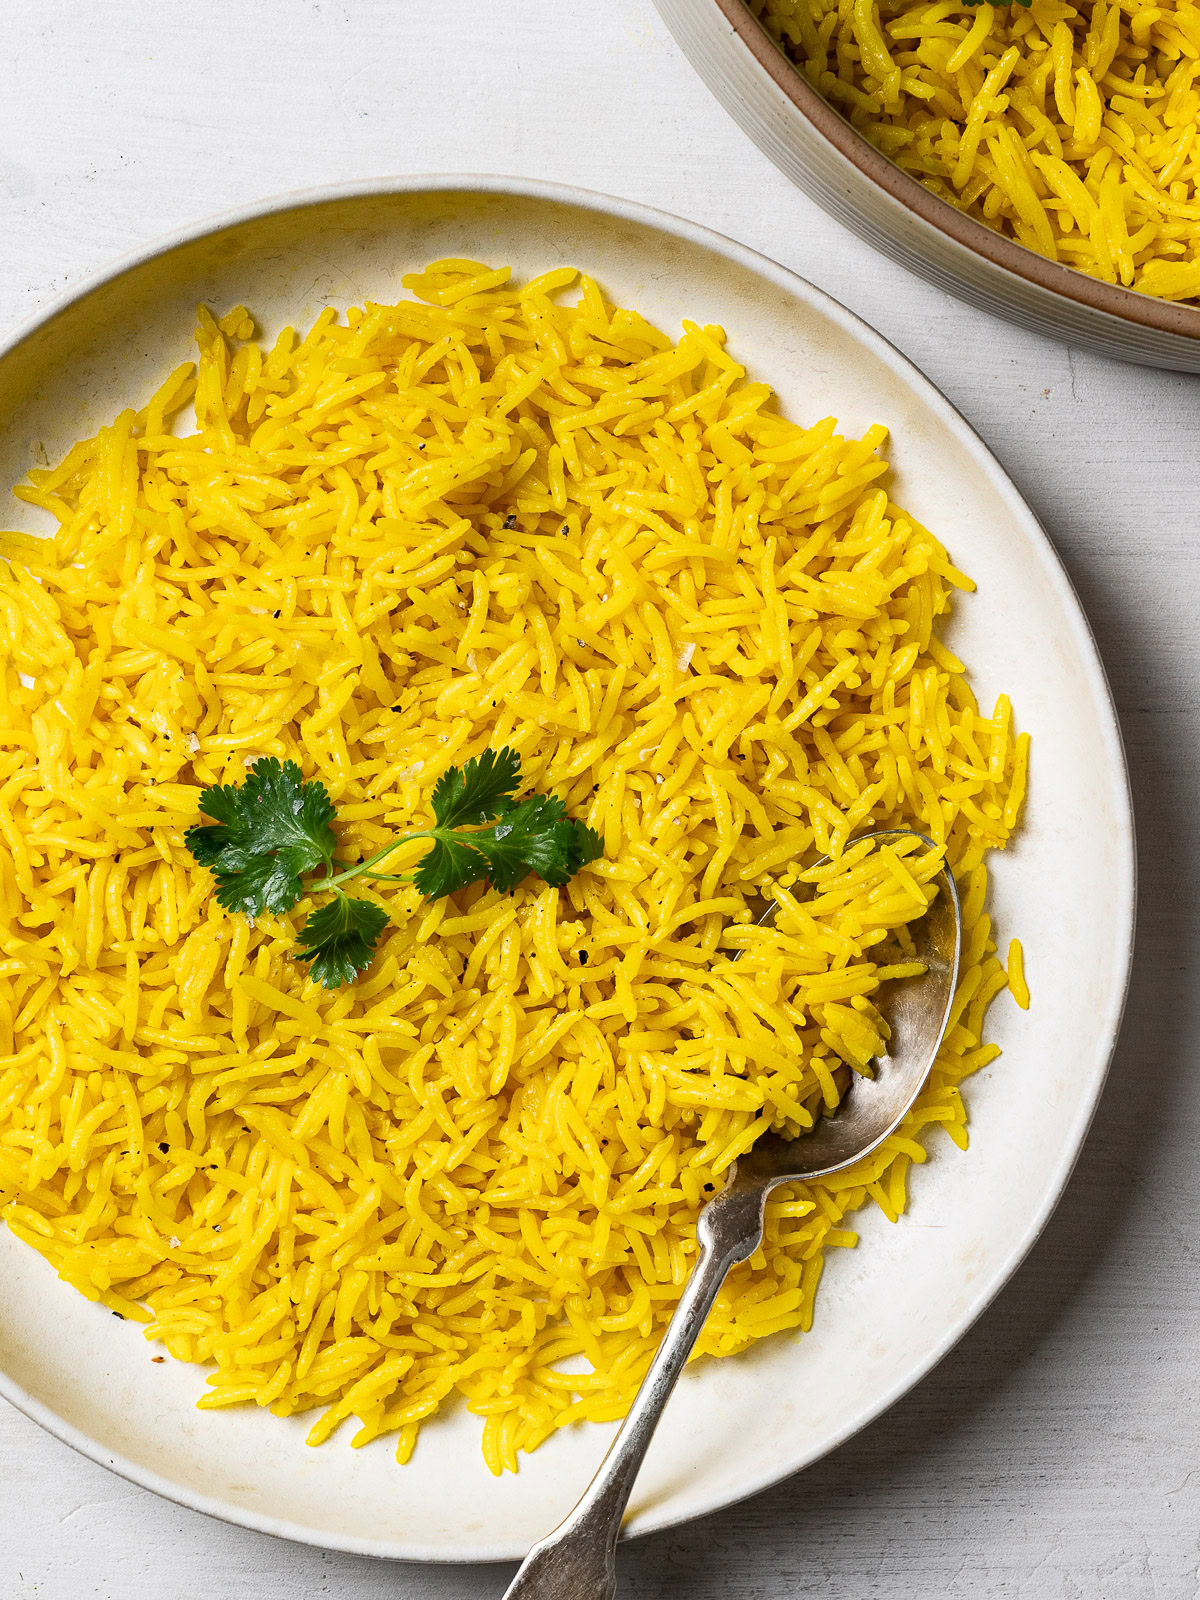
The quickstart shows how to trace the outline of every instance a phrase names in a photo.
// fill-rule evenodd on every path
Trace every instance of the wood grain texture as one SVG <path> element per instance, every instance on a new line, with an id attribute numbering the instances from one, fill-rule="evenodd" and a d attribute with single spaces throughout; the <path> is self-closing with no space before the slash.
<path id="1" fill-rule="evenodd" d="M 385 172 L 503 170 L 622 193 L 711 224 L 793 267 L 857 311 L 915 359 L 987 439 L 1048 526 L 1090 614 L 1117 696 L 1133 771 L 1141 848 L 1141 925 L 1134 984 L 1113 1079 L 1069 1191 L 1040 1244 L 992 1309 L 932 1376 L 876 1424 L 811 1471 L 721 1515 L 633 1545 L 621 1554 L 629 1600 L 777 1600 L 809 1594 L 835 1600 L 1193 1600 L 1200 1595 L 1200 1291 L 1195 1213 L 1200 1080 L 1197 1070 L 1200 857 L 1193 820 L 1200 783 L 1200 379 L 1111 364 L 1029 336 L 957 303 L 876 256 L 794 191 L 709 100 L 644 0 L 172 0 L 9 0 L 0 55 L 0 330 L 15 326 L 70 282 L 177 225 L 276 191 Z M 334 1600 L 480 1600 L 502 1593 L 507 1568 L 392 1568 L 281 1544 L 178 1509 L 80 1459 L 0 1402 L 0 1595 L 5 1600 Z"/>

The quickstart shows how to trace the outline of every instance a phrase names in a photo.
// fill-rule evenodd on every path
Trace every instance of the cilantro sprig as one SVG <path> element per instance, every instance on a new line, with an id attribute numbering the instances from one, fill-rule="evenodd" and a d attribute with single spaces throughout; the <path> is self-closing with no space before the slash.
<path id="1" fill-rule="evenodd" d="M 218 902 L 226 909 L 252 916 L 286 912 L 304 896 L 328 890 L 332 898 L 309 913 L 294 954 L 310 964 L 310 976 L 330 988 L 350 981 L 368 965 L 389 918 L 386 911 L 373 901 L 346 896 L 341 885 L 361 875 L 392 882 L 412 882 L 428 898 L 441 898 L 484 878 L 506 893 L 532 872 L 555 887 L 602 854 L 602 841 L 592 829 L 568 817 L 561 799 L 537 793 L 515 800 L 520 778 L 520 757 L 507 747 L 483 754 L 443 773 L 432 792 L 433 827 L 402 833 L 365 860 L 347 867 L 336 862 L 335 807 L 321 782 L 305 779 L 296 763 L 265 756 L 254 763 L 244 783 L 206 788 L 200 796 L 200 810 L 213 821 L 188 828 L 184 841 L 197 862 L 213 871 Z M 412 873 L 396 876 L 374 871 L 378 862 L 414 838 L 433 842 Z"/>

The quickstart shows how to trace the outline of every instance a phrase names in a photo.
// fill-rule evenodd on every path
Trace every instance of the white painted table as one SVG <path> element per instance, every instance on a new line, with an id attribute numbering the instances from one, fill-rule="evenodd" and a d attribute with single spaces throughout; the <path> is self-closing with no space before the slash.
<path id="1" fill-rule="evenodd" d="M 644 0 L 6 0 L 0 15 L 0 329 L 9 329 L 74 280 L 173 227 L 273 192 L 377 173 L 484 170 L 551 178 L 621 193 L 709 223 L 797 269 L 873 323 L 936 381 L 996 450 L 1049 528 L 1079 587 L 1115 687 L 1133 771 L 1141 841 L 1142 923 L 1134 985 L 1114 1075 L 1077 1173 L 1048 1232 L 998 1303 L 934 1375 L 870 1429 L 808 1473 L 722 1515 L 625 1549 L 623 1595 L 644 1600 L 777 1600 L 810 1594 L 836 1600 L 1195 1600 L 1200 1594 L 1200 1288 L 1196 1219 L 1200 1086 L 1191 1028 L 1200 1022 L 1200 852 L 1195 821 L 1200 773 L 1200 380 L 1109 363 L 1040 341 L 956 303 L 872 253 L 793 190 L 710 100 Z M 86 1463 L 0 1402 L 0 1600 L 359 1600 L 499 1597 L 508 1569 L 392 1568 L 282 1544 L 187 1513 Z"/>

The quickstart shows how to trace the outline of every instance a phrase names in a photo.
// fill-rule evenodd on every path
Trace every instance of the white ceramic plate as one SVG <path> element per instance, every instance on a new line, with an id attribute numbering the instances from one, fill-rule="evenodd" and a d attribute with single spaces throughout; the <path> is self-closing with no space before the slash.
<path id="1" fill-rule="evenodd" d="M 1001 939 L 1023 937 L 1034 1007 L 1024 1014 L 1002 997 L 991 1024 L 1005 1055 L 967 1086 L 973 1144 L 965 1156 L 935 1134 L 930 1164 L 912 1174 L 912 1211 L 895 1227 L 864 1213 L 861 1248 L 833 1254 L 810 1336 L 768 1340 L 740 1358 L 705 1362 L 684 1379 L 653 1445 L 633 1498 L 630 1532 L 646 1531 L 714 1510 L 816 1460 L 898 1398 L 952 1346 L 1012 1272 L 1045 1222 L 1075 1161 L 1102 1084 L 1122 1011 L 1132 940 L 1134 853 L 1125 765 L 1103 669 L 1072 588 L 1036 519 L 972 429 L 906 359 L 832 300 L 779 266 L 701 228 L 624 202 L 520 181 L 473 178 L 392 180 L 283 199 L 213 224 L 127 262 L 63 300 L 0 353 L 0 482 L 13 483 L 44 450 L 51 456 L 149 391 L 189 350 L 195 303 L 250 305 L 271 333 L 285 320 L 305 325 L 325 306 L 401 297 L 401 273 L 436 257 L 465 255 L 510 264 L 523 276 L 569 261 L 595 274 L 611 294 L 674 332 L 684 316 L 724 324 L 737 357 L 778 388 L 790 416 L 814 420 L 833 412 L 853 434 L 882 419 L 893 431 L 894 495 L 938 534 L 980 587 L 961 603 L 951 642 L 969 663 L 982 702 L 1006 689 L 1035 743 L 1026 826 L 995 872 L 994 914 Z M 585 1425 L 548 1443 L 512 1477 L 491 1479 L 479 1454 L 479 1421 L 460 1410 L 427 1426 L 411 1467 L 398 1470 L 386 1440 L 355 1453 L 338 1439 L 314 1452 L 302 1443 L 307 1423 L 246 1409 L 200 1414 L 201 1370 L 170 1362 L 158 1366 L 138 1329 L 80 1299 L 33 1253 L 0 1230 L 0 1393 L 91 1458 L 177 1501 L 257 1529 L 348 1551 L 419 1560 L 470 1561 L 517 1557 L 571 1506 L 606 1447 L 611 1429 Z"/>

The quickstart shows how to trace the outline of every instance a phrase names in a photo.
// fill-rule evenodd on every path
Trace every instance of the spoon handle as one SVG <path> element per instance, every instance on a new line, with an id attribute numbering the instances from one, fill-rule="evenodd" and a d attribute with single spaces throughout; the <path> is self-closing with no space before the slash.
<path id="1" fill-rule="evenodd" d="M 615 1550 L 627 1502 L 656 1426 L 730 1268 L 752 1255 L 762 1241 L 764 1200 L 770 1183 L 760 1182 L 739 1186 L 735 1178 L 701 1213 L 696 1227 L 700 1253 L 659 1347 L 625 1419 L 595 1475 L 576 1507 L 554 1531 L 532 1548 L 507 1591 L 503 1600 L 612 1600 L 616 1589 Z"/>

